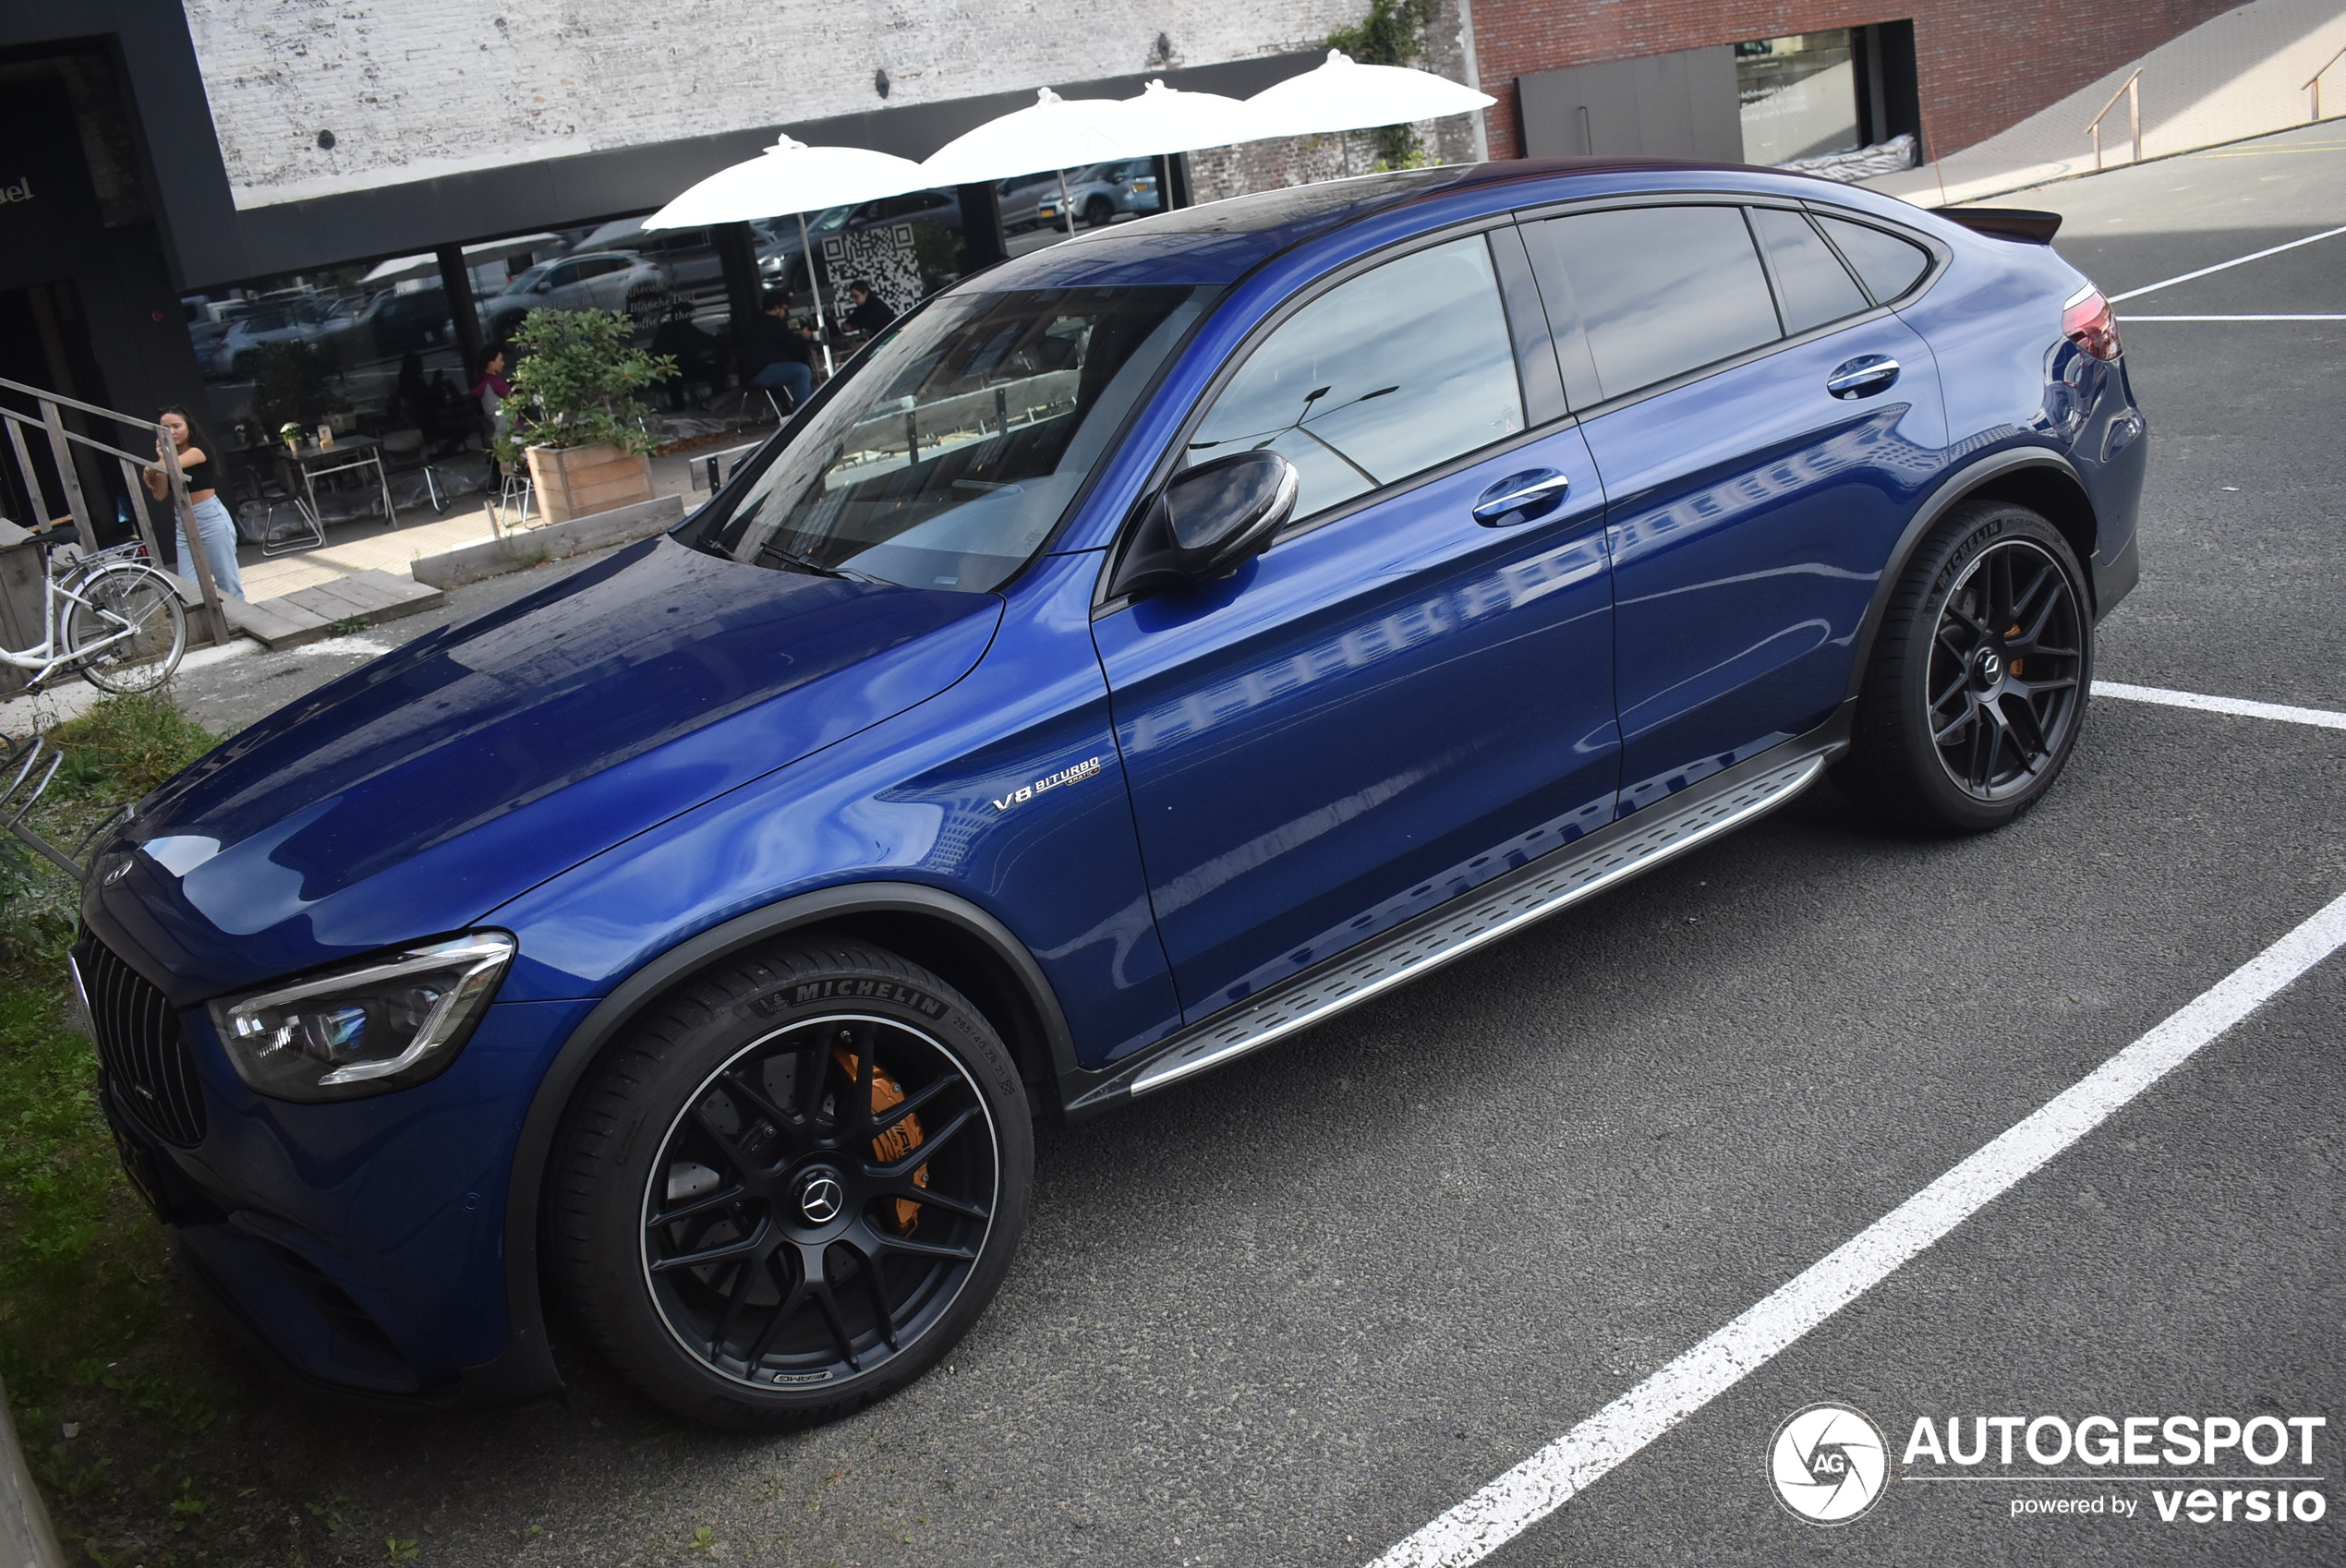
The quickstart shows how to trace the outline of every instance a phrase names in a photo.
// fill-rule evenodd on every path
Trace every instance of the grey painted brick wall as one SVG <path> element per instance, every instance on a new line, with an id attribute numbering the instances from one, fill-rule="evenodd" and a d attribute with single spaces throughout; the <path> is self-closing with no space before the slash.
<path id="1" fill-rule="evenodd" d="M 188 22 L 236 201 L 240 210 L 569 154 L 629 147 L 882 107 L 875 73 L 887 72 L 889 107 L 1091 78 L 1159 66 L 1204 65 L 1308 48 L 1367 9 L 1365 0 L 187 0 Z"/>

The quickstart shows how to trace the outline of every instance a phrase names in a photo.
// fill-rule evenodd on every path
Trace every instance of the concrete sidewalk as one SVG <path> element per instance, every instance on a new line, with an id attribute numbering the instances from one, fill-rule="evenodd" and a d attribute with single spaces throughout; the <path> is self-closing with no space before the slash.
<path id="1" fill-rule="evenodd" d="M 2311 119 L 2311 96 L 2304 84 L 2346 45 L 2346 0 L 2253 0 L 2176 38 L 1988 140 L 1958 151 L 1935 163 L 1861 183 L 1926 207 L 1973 201 L 2095 171 L 2087 124 L 2135 70 L 2141 71 L 2142 151 L 2146 161 L 2303 126 Z M 2122 100 L 2101 122 L 2103 167 L 2117 167 L 2133 161 L 2127 106 Z M 2346 60 L 2323 76 L 2325 118 L 2346 121 Z"/>

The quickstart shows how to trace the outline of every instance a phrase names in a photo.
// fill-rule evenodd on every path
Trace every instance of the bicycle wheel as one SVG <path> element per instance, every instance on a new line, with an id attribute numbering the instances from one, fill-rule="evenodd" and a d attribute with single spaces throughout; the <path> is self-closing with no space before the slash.
<path id="1" fill-rule="evenodd" d="M 79 659 L 78 668 L 95 686 L 117 694 L 144 694 L 161 686 L 175 671 L 186 648 L 186 614 L 172 583 L 162 574 L 145 567 L 127 564 L 101 571 L 76 586 L 79 601 L 69 603 L 66 627 L 67 651 L 105 644 Z"/>

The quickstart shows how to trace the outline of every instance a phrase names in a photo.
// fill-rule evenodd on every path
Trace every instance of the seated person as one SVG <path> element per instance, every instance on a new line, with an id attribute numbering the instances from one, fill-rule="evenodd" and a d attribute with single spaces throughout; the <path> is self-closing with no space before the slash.
<path id="1" fill-rule="evenodd" d="M 689 300 L 680 299 L 670 305 L 650 343 L 650 353 L 673 356 L 678 373 L 666 383 L 669 406 L 672 412 L 690 404 L 690 388 L 704 385 L 710 396 L 722 389 L 728 377 L 719 339 L 694 323 L 695 306 Z"/>
<path id="2" fill-rule="evenodd" d="M 792 410 L 803 404 L 813 389 L 814 353 L 808 332 L 788 321 L 788 296 L 778 289 L 765 294 L 760 315 L 743 326 L 741 354 L 745 386 L 787 393 Z"/>

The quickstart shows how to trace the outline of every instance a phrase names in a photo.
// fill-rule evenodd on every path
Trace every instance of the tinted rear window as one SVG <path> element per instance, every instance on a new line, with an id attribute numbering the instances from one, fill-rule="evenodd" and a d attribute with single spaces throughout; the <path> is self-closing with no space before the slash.
<path id="1" fill-rule="evenodd" d="M 1562 296 L 1576 301 L 1604 396 L 1617 396 L 1777 339 L 1781 330 L 1764 273 L 1740 209 L 1729 205 L 1637 208 L 1573 215 L 1525 225 L 1526 237 L 1552 309 Z M 1569 280 L 1569 294 L 1546 286 L 1553 271 Z"/>
<path id="2" fill-rule="evenodd" d="M 1793 334 L 1868 308 L 1868 300 L 1834 254 L 1800 213 L 1776 209 L 1752 209 L 1751 216 L 1774 271 L 1785 332 Z"/>
<path id="3" fill-rule="evenodd" d="M 1832 217 L 1820 216 L 1820 223 L 1879 301 L 1887 302 L 1903 296 L 1920 279 L 1930 264 L 1930 253 L 1922 247 L 1868 225 Z"/>

